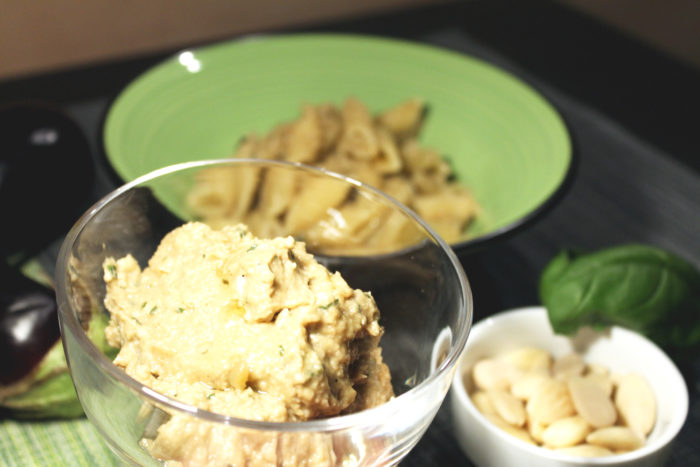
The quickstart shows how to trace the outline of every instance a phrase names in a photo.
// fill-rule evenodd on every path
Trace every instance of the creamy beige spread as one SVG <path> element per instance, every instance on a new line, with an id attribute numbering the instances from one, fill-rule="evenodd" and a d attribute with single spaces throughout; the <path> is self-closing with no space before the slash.
<path id="1" fill-rule="evenodd" d="M 110 344 L 121 349 L 113 362 L 141 383 L 161 393 L 209 411 L 252 420 L 281 421 L 301 421 L 359 411 L 383 403 L 393 396 L 389 371 L 382 358 L 378 343 L 382 333 L 377 306 L 370 293 L 352 289 L 338 273 L 331 273 L 291 237 L 268 239 L 255 238 L 242 224 L 214 230 L 202 223 L 187 223 L 166 235 L 143 271 L 132 256 L 104 261 L 104 278 L 107 289 L 105 304 L 112 317 L 105 334 Z M 254 465 L 278 462 L 279 445 L 264 459 L 252 459 L 260 449 L 235 449 L 235 444 L 262 442 L 249 437 L 227 437 L 220 428 L 179 415 L 173 415 L 146 444 L 155 457 L 188 465 Z M 332 451 L 297 444 L 292 451 L 299 453 L 309 451 L 300 464 L 313 465 L 331 462 Z"/>

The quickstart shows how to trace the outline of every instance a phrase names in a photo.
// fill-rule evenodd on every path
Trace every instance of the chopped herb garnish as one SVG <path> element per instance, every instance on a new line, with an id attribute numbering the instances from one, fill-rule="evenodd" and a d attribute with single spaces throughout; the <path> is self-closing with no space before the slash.
<path id="1" fill-rule="evenodd" d="M 215 394 L 213 393 L 209 393 L 206 397 L 208 399 L 212 399 L 210 398 L 214 397 Z"/>
<path id="2" fill-rule="evenodd" d="M 292 250 L 288 250 L 288 256 L 291 261 L 296 261 L 296 257 L 293 252 Z"/>
<path id="3" fill-rule="evenodd" d="M 184 308 L 180 307 L 177 307 L 179 308 L 175 311 L 178 313 L 183 313 L 185 311 Z"/>
<path id="4" fill-rule="evenodd" d="M 144 309 L 147 304 L 147 302 L 143 302 L 141 305 L 141 309 Z"/>
<path id="5" fill-rule="evenodd" d="M 117 276 L 117 272 L 116 267 L 114 264 L 110 264 L 108 265 L 107 266 L 107 270 L 112 278 L 116 278 Z"/>
<path id="6" fill-rule="evenodd" d="M 339 304 L 339 300 L 337 299 L 336 298 L 333 302 L 326 304 L 328 305 L 319 306 L 319 308 L 325 310 L 333 306 L 337 306 Z"/>
<path id="7" fill-rule="evenodd" d="M 279 346 L 279 350 L 278 351 L 280 356 L 283 356 L 285 351 L 284 346 L 280 344 Z"/>
<path id="8" fill-rule="evenodd" d="M 258 245 L 256 244 L 251 245 L 249 248 L 248 248 L 246 252 L 249 252 L 257 248 Z"/>
<path id="9" fill-rule="evenodd" d="M 132 316 L 132 319 L 137 323 L 135 324 L 141 325 L 141 322 L 134 316 Z"/>
<path id="10" fill-rule="evenodd" d="M 152 314 L 157 310 L 157 306 L 153 306 L 149 312 L 149 314 Z"/>

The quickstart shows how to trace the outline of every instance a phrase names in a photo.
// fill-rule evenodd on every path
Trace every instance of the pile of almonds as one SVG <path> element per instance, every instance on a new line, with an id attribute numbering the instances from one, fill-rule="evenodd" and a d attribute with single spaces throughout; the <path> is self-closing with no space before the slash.
<path id="1" fill-rule="evenodd" d="M 641 375 L 634 373 L 621 375 L 613 374 L 601 364 L 586 364 L 580 354 L 572 353 L 555 359 L 547 352 L 539 348 L 523 347 L 492 358 L 481 359 L 472 368 L 470 381 L 465 381 L 465 387 L 471 388 L 470 396 L 477 409 L 489 420 L 500 428 L 526 442 L 575 456 L 596 457 L 626 452 L 641 447 L 655 424 L 656 414 L 656 402 L 652 389 Z"/>

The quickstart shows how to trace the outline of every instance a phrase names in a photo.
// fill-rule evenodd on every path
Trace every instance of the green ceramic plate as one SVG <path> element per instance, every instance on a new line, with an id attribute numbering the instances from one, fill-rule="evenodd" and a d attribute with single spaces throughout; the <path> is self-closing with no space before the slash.
<path id="1" fill-rule="evenodd" d="M 421 97 L 429 104 L 429 115 L 420 136 L 423 143 L 441 151 L 451 162 L 459 180 L 470 188 L 484 211 L 468 232 L 470 239 L 454 247 L 464 250 L 514 231 L 548 207 L 564 185 L 572 163 L 572 149 L 566 126 L 554 108 L 537 92 L 513 76 L 482 61 L 445 50 L 419 44 L 363 36 L 312 34 L 257 38 L 227 42 L 183 52 L 158 65 L 135 80 L 116 98 L 106 117 L 103 137 L 106 157 L 120 178 L 126 181 L 166 165 L 193 160 L 219 158 L 231 155 L 240 137 L 251 132 L 265 133 L 277 124 L 297 117 L 302 103 L 341 102 L 349 96 L 359 97 L 374 110 L 384 109 L 410 97 Z"/>

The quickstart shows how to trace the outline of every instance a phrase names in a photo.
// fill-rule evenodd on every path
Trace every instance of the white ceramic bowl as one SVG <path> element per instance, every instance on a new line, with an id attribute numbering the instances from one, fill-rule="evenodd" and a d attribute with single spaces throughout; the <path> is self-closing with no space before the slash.
<path id="1" fill-rule="evenodd" d="M 688 410 L 688 391 L 682 376 L 676 366 L 658 346 L 639 334 L 620 327 L 612 327 L 607 333 L 584 336 L 580 335 L 573 339 L 554 334 L 550 327 L 545 308 L 533 307 L 503 312 L 480 321 L 472 329 L 451 389 L 451 400 L 455 436 L 466 455 L 479 467 L 496 466 L 541 467 L 593 465 L 620 466 L 661 466 L 669 456 L 672 442 L 685 422 Z M 463 377 L 479 359 L 523 346 L 536 346 L 558 356 L 578 350 L 587 362 L 604 364 L 613 372 L 637 372 L 644 376 L 654 391 L 657 403 L 657 421 L 644 446 L 637 450 L 609 457 L 585 458 L 566 455 L 526 443 L 505 432 L 486 419 L 476 408 L 467 394 Z M 584 339 L 589 343 L 584 351 L 579 347 Z"/>

